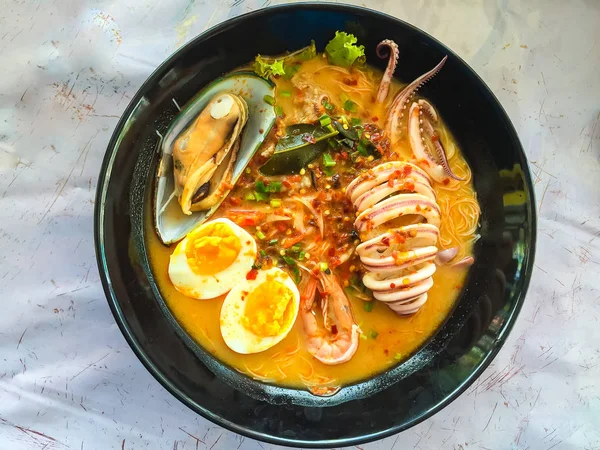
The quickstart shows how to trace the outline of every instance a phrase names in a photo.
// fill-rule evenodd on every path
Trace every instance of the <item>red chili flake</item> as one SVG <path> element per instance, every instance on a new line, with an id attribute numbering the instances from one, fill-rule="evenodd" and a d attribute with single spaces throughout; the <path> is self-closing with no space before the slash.
<path id="1" fill-rule="evenodd" d="M 395 283 L 390 283 L 390 289 L 394 289 L 396 287 Z"/>
<path id="2" fill-rule="evenodd" d="M 390 244 L 390 242 L 389 237 L 385 236 L 386 237 L 382 238 L 382 241 L 381 241 L 384 245 L 389 246 Z"/>
<path id="3" fill-rule="evenodd" d="M 435 134 L 431 136 L 431 141 L 434 142 L 439 141 L 439 136 Z"/>
<path id="4" fill-rule="evenodd" d="M 332 247 L 328 249 L 328 255 L 331 257 L 335 256 L 336 253 L 336 249 L 333 247 Z"/>
<path id="5" fill-rule="evenodd" d="M 448 185 L 450 181 L 448 178 L 446 178 L 441 182 L 445 185 Z"/>
<path id="6" fill-rule="evenodd" d="M 286 226 L 286 225 L 280 222 L 277 225 L 277 229 L 281 232 L 285 231 L 287 227 Z"/>
<path id="7" fill-rule="evenodd" d="M 293 183 L 295 182 L 299 182 L 302 180 L 302 176 L 300 175 L 291 175 L 287 177 L 286 176 L 286 180 Z"/>
<path id="8" fill-rule="evenodd" d="M 246 275 L 246 279 L 249 280 L 255 280 L 258 274 L 258 271 L 255 269 L 251 269 Z"/>
<path id="9" fill-rule="evenodd" d="M 289 189 L 290 187 L 291 189 L 292 184 L 289 182 L 285 180 L 283 180 L 282 183 L 282 185 Z"/>
<path id="10" fill-rule="evenodd" d="M 380 119 L 376 116 L 373 116 L 372 119 L 373 122 L 376 122 Z"/>
<path id="11" fill-rule="evenodd" d="M 241 203 L 241 199 L 237 197 L 233 197 L 233 195 L 229 200 L 230 204 L 234 206 L 239 206 Z"/>
<path id="12" fill-rule="evenodd" d="M 415 209 L 417 212 L 421 211 L 421 209 L 420 205 L 417 204 L 415 208 Z"/>
<path id="13" fill-rule="evenodd" d="M 389 350 L 388 349 L 384 349 L 384 353 L 387 357 L 389 354 Z"/>
<path id="14" fill-rule="evenodd" d="M 255 225 L 255 222 L 253 218 L 244 218 L 242 221 L 242 226 L 251 226 Z"/>
<path id="15" fill-rule="evenodd" d="M 348 153 L 346 151 L 342 151 L 341 153 L 341 157 L 344 159 L 347 159 L 348 157 Z"/>
<path id="16" fill-rule="evenodd" d="M 412 170 L 412 167 L 408 165 L 405 165 L 403 171 L 404 177 L 406 177 L 411 174 Z"/>
<path id="17" fill-rule="evenodd" d="M 334 335 L 338 333 L 337 326 L 334 324 L 332 324 L 331 329 L 333 335 L 334 333 Z"/>
<path id="18" fill-rule="evenodd" d="M 358 80 L 351 78 L 344 78 L 343 83 L 350 86 L 355 86 L 358 84 Z"/>
<path id="19" fill-rule="evenodd" d="M 319 207 L 321 203 L 321 201 L 317 199 L 313 199 L 311 203 L 312 203 L 312 205 L 315 209 Z"/>

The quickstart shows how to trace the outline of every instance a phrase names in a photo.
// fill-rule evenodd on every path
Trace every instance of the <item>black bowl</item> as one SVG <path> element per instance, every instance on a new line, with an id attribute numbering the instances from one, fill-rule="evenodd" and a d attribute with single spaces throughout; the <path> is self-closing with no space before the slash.
<path id="1" fill-rule="evenodd" d="M 390 16 L 362 8 L 329 4 L 294 4 L 260 10 L 220 24 L 190 42 L 161 65 L 140 88 L 120 120 L 110 142 L 100 173 L 95 212 L 95 239 L 98 263 L 106 296 L 121 331 L 144 365 L 166 389 L 197 413 L 229 429 L 259 440 L 291 446 L 338 447 L 379 439 L 411 427 L 443 408 L 473 383 L 501 348 L 522 305 L 533 267 L 536 223 L 532 183 L 524 153 L 515 131 L 501 105 L 480 78 L 448 48 L 416 28 Z M 376 43 L 387 37 L 399 43 L 401 59 L 396 76 L 409 82 L 448 55 L 448 61 L 439 75 L 421 91 L 435 104 L 456 137 L 470 165 L 482 211 L 480 236 L 475 249 L 475 261 L 457 306 L 432 339 L 404 363 L 372 379 L 344 388 L 332 398 L 317 398 L 304 391 L 274 387 L 253 380 L 217 362 L 196 345 L 171 316 L 152 278 L 145 249 L 143 219 L 156 160 L 157 129 L 163 133 L 177 112 L 172 97 L 182 105 L 209 81 L 251 60 L 257 53 L 276 54 L 305 46 L 313 38 L 321 50 L 337 29 L 352 32 L 366 48 L 368 61 L 383 68 L 384 62 L 375 56 Z"/>

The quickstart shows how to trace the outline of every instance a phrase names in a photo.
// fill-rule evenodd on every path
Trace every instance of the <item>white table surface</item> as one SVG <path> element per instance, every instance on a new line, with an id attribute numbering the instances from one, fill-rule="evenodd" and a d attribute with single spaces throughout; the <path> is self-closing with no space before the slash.
<path id="1" fill-rule="evenodd" d="M 0 7 L 0 262 L 0 449 L 31 449 L 273 449 L 278 447 L 243 438 L 199 417 L 169 394 L 145 369 L 125 342 L 110 312 L 101 287 L 93 250 L 93 206 L 98 173 L 109 137 L 127 103 L 152 70 L 172 52 L 200 32 L 228 18 L 275 2 L 260 0 L 197 1 L 178 0 L 96 1 L 88 0 L 3 1 Z M 440 413 L 404 433 L 359 448 L 368 449 L 600 449 L 600 2 L 596 0 L 568 1 L 472 0 L 468 1 L 372 0 L 365 5 L 385 11 L 420 27 L 448 45 L 481 75 L 503 103 L 520 135 L 534 174 L 539 215 L 538 252 L 529 294 L 515 328 L 495 361 L 469 390 Z"/>

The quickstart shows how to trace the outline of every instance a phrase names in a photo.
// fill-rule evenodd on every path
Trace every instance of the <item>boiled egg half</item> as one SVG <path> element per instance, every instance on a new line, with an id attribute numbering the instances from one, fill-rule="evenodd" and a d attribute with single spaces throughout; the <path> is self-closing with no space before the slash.
<path id="1" fill-rule="evenodd" d="M 274 346 L 286 337 L 290 331 L 297 317 L 300 297 L 298 289 L 296 285 L 287 273 L 277 268 L 259 271 L 254 280 L 244 280 L 235 286 L 226 297 L 222 306 L 220 317 L 220 325 L 221 333 L 227 346 L 237 353 L 248 354 L 261 352 Z"/>
<path id="2" fill-rule="evenodd" d="M 192 230 L 176 247 L 170 258 L 168 271 L 171 281 L 176 289 L 186 296 L 198 299 L 211 299 L 227 293 L 241 280 L 245 280 L 248 273 L 251 269 L 257 254 L 257 247 L 254 238 L 243 229 L 228 219 L 222 218 L 205 223 Z"/>

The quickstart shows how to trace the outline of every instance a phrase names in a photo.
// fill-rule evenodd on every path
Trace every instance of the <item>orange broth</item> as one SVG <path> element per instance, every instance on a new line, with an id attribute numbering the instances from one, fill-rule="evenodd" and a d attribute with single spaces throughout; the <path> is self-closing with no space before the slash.
<path id="1" fill-rule="evenodd" d="M 149 217 L 147 223 L 147 243 L 152 270 L 162 295 L 175 318 L 195 341 L 222 362 L 256 379 L 292 387 L 329 386 L 347 385 L 376 375 L 406 359 L 426 343 L 449 315 L 462 288 L 467 272 L 466 268 L 439 267 L 433 276 L 434 286 L 428 293 L 428 302 L 413 316 L 399 316 L 382 303 L 374 300 L 372 310 L 368 312 L 363 300 L 349 294 L 356 322 L 363 332 L 357 351 L 349 362 L 330 367 L 316 360 L 305 348 L 303 327 L 299 317 L 288 336 L 275 346 L 261 353 L 246 355 L 237 354 L 226 346 L 219 329 L 219 318 L 223 297 L 210 300 L 196 300 L 185 296 L 175 290 L 168 277 L 169 257 L 175 246 L 167 247 L 159 242 Z M 363 69 L 350 71 L 330 65 L 320 56 L 302 64 L 292 80 L 278 79 L 276 101 L 284 113 L 268 138 L 272 140 L 286 126 L 297 120 L 298 97 L 311 95 L 311 87 L 301 87 L 306 80 L 328 94 L 329 101 L 341 112 L 347 97 L 357 105 L 356 111 L 348 115 L 382 128 L 388 106 L 402 85 L 394 81 L 385 104 L 377 104 L 374 99 L 382 72 L 367 66 Z M 457 175 L 467 177 L 465 182 L 452 181 L 446 185 L 433 184 L 442 214 L 439 248 L 460 247 L 458 258 L 472 254 L 479 212 L 471 182 L 470 170 L 448 130 L 441 124 L 438 129 L 452 169 Z M 247 179 L 242 178 L 214 217 L 229 217 L 231 210 L 256 208 L 256 202 L 244 200 L 244 194 L 259 175 L 257 169 L 265 161 L 258 152 L 248 170 Z M 325 235 L 334 245 L 346 239 L 351 246 L 352 239 L 347 236 L 354 219 L 353 212 L 349 213 L 340 210 L 342 202 L 332 200 L 331 205 L 321 205 L 321 211 L 330 206 L 331 210 L 325 221 L 326 229 L 337 228 L 340 234 L 333 237 Z M 350 266 L 361 267 L 357 257 L 353 258 L 333 270 L 342 283 L 352 277 Z M 286 238 L 294 237 L 297 232 L 287 233 L 266 227 L 262 231 L 285 242 Z M 410 149 L 406 137 L 395 149 L 404 159 L 410 157 Z M 260 249 L 266 249 L 265 239 L 259 239 L 254 224 L 243 227 L 255 237 Z M 366 168 L 382 163 L 384 159 L 369 161 L 365 159 L 359 166 Z M 323 174 L 319 179 L 320 189 L 330 184 L 329 178 Z M 351 162 L 338 161 L 338 167 L 343 168 Z M 286 193 L 280 193 L 275 198 L 286 200 Z M 351 220 L 342 221 L 345 215 L 351 215 Z M 342 179 L 345 186 L 352 176 Z M 313 255 L 315 264 L 320 260 Z M 343 193 L 344 185 L 338 190 Z"/>

